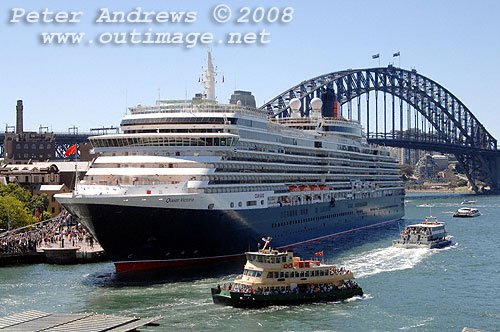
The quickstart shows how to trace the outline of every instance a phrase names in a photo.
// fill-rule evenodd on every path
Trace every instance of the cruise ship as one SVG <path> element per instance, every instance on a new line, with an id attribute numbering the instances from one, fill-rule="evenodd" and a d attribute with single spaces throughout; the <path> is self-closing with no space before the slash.
<path id="1" fill-rule="evenodd" d="M 397 164 L 385 148 L 368 145 L 360 123 L 338 115 L 338 105 L 334 103 L 333 117 L 323 116 L 321 99 L 313 98 L 309 116 L 300 115 L 301 100 L 290 99 L 291 113 L 290 117 L 275 117 L 256 107 L 251 93 L 234 95 L 229 105 L 215 102 L 215 71 L 209 52 L 208 64 L 201 81 L 206 90 L 189 101 L 157 101 L 155 105 L 131 107 L 120 123 L 121 133 L 89 137 L 97 157 L 72 193 L 58 195 L 56 199 L 92 233 L 113 261 L 117 272 L 159 269 L 175 269 L 243 257 L 245 252 L 257 249 L 257 244 L 263 236 L 272 236 L 275 247 L 282 249 L 291 248 L 399 220 L 404 214 L 404 189 Z"/>

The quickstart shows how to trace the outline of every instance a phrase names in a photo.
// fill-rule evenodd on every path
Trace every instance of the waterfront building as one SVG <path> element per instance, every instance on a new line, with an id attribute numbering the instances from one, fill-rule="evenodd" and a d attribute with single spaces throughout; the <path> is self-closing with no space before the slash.
<path id="1" fill-rule="evenodd" d="M 46 161 L 54 159 L 55 155 L 55 138 L 53 133 L 45 132 L 27 132 L 23 131 L 23 101 L 18 99 L 16 107 L 16 128 L 15 132 L 6 132 L 4 140 L 4 162 L 8 164 L 24 164 L 33 161 Z"/>
<path id="2" fill-rule="evenodd" d="M 62 212 L 63 208 L 53 195 L 57 194 L 66 193 L 70 191 L 65 184 L 58 184 L 56 185 L 40 185 L 34 190 L 33 194 L 37 195 L 41 195 L 46 194 L 49 201 L 48 208 L 47 206 L 47 211 L 54 217 Z"/>

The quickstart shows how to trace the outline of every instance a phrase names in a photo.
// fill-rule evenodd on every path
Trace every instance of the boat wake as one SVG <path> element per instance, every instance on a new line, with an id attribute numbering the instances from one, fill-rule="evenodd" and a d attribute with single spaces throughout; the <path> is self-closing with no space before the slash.
<path id="1" fill-rule="evenodd" d="M 347 267 L 352 270 L 357 278 L 363 277 L 380 273 L 413 268 L 417 264 L 434 253 L 436 251 L 424 248 L 420 249 L 409 249 L 390 247 L 372 250 L 366 253 L 355 254 L 347 257 L 341 262 L 341 266 Z"/>

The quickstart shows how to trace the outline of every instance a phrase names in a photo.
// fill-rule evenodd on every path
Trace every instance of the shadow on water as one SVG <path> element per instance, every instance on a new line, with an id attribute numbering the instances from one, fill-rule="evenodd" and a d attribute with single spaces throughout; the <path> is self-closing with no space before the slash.
<path id="1" fill-rule="evenodd" d="M 132 286 L 142 286 L 146 287 L 154 285 L 161 284 L 184 282 L 189 282 L 209 278 L 221 278 L 228 275 L 241 273 L 243 267 L 245 263 L 245 259 L 236 259 L 225 262 L 218 262 L 207 265 L 171 270 L 164 270 L 160 269 L 156 270 L 124 273 L 118 273 L 101 271 L 89 274 L 83 282 L 86 286 L 97 287 L 116 288 Z"/>

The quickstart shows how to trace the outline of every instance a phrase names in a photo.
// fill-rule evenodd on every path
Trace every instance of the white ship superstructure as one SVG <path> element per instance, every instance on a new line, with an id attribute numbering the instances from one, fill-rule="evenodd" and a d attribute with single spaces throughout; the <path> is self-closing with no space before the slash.
<path id="1" fill-rule="evenodd" d="M 135 262 L 167 262 L 169 267 L 180 265 L 183 260 L 192 262 L 241 254 L 264 235 L 271 235 L 280 247 L 296 245 L 399 218 L 404 212 L 404 191 L 397 164 L 385 149 L 367 144 L 359 123 L 341 117 L 329 118 L 321 116 L 322 101 L 316 97 L 311 103 L 312 108 L 310 117 L 300 116 L 301 102 L 297 99 L 291 101 L 292 117 L 275 118 L 261 110 L 239 104 L 217 104 L 211 98 L 215 92 L 207 91 L 201 99 L 185 102 L 158 102 L 154 105 L 131 107 L 121 122 L 122 133 L 90 137 L 90 141 L 97 157 L 73 195 L 59 196 L 58 200 L 88 226 L 118 265 L 122 262 L 123 270 L 140 269 Z M 147 243 L 137 243 L 135 249 L 116 248 L 118 239 L 109 239 L 112 229 L 120 224 L 119 217 L 149 215 L 143 220 L 135 220 L 140 226 L 137 230 L 133 221 L 122 222 Z M 206 244 L 200 244 L 211 227 L 227 227 L 230 236 L 236 237 L 244 249 L 219 244 L 210 250 L 204 248 L 218 239 L 206 238 Z M 188 234 L 196 243 L 187 245 L 185 250 L 164 248 L 159 242 Z M 169 233 L 164 236 L 141 231 L 145 228 Z M 213 75 L 206 75 L 210 80 L 214 83 Z M 161 251 L 156 257 L 153 251 Z M 116 216 L 116 224 L 111 221 Z"/>

